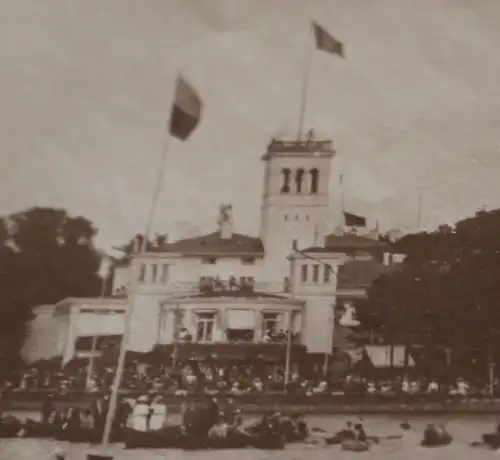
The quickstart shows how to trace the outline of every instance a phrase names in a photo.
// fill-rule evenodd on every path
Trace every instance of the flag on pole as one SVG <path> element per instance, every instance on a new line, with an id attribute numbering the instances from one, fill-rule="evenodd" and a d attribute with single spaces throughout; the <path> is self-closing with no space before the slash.
<path id="1" fill-rule="evenodd" d="M 110 257 L 106 255 L 104 255 L 101 260 L 100 266 L 98 272 L 98 276 L 103 279 L 107 279 L 110 275 L 112 263 L 112 261 Z"/>
<path id="2" fill-rule="evenodd" d="M 170 134 L 183 142 L 188 138 L 198 125 L 201 118 L 202 106 L 201 100 L 191 85 L 179 74 L 177 81 L 175 94 L 171 112 L 170 125 Z"/>
<path id="3" fill-rule="evenodd" d="M 365 217 L 356 215 L 352 213 L 347 212 L 343 212 L 344 216 L 345 224 L 346 226 L 357 227 L 366 227 L 366 219 Z"/>
<path id="4" fill-rule="evenodd" d="M 315 22 L 312 23 L 315 37 L 316 44 L 316 48 L 331 54 L 336 54 L 344 58 L 344 47 L 343 43 L 338 40 L 328 33 L 325 29 Z"/>

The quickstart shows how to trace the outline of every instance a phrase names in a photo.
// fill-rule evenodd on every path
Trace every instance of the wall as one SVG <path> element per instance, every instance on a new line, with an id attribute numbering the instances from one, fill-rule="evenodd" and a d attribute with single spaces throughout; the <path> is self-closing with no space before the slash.
<path id="1" fill-rule="evenodd" d="M 303 342 L 309 353 L 331 353 L 333 342 L 333 306 L 336 301 L 338 267 L 346 260 L 343 254 L 316 253 L 312 255 L 318 260 L 310 260 L 298 255 L 294 260 L 294 296 L 306 302 L 303 331 Z M 311 279 L 313 265 L 320 265 L 319 278 L 317 284 Z M 325 263 L 332 267 L 328 281 L 324 280 Z M 307 272 L 308 276 L 304 281 L 302 277 L 301 266 L 305 264 L 308 268 Z"/>
<path id="2" fill-rule="evenodd" d="M 99 311 L 89 306 L 82 305 L 78 314 L 77 336 L 80 337 L 84 336 L 105 335 L 114 335 L 123 334 L 125 321 L 125 311 L 113 311 L 107 310 Z"/>
<path id="3" fill-rule="evenodd" d="M 58 319 L 52 316 L 56 308 L 52 305 L 45 305 L 35 308 L 34 312 L 35 316 L 29 325 L 29 334 L 21 351 L 21 355 L 26 363 L 29 364 L 40 359 L 48 359 L 61 354 L 59 352 L 58 341 L 59 337 L 58 332 L 59 323 Z"/>
<path id="4" fill-rule="evenodd" d="M 266 163 L 266 183 L 261 212 L 262 213 L 261 234 L 266 250 L 265 278 L 271 282 L 282 281 L 289 271 L 287 257 L 291 254 L 293 240 L 297 240 L 299 248 L 306 248 L 312 246 L 322 246 L 329 229 L 329 189 L 330 167 L 331 158 L 327 156 L 315 156 L 311 153 L 297 156 L 278 156 L 270 158 Z M 319 169 L 319 189 L 317 194 L 310 194 L 309 174 L 300 195 L 295 189 L 295 182 L 292 176 L 290 193 L 281 193 L 283 179 L 282 168 L 289 168 L 293 172 L 301 167 L 307 171 L 313 168 Z"/>
<path id="5" fill-rule="evenodd" d="M 112 291 L 114 295 L 117 291 L 124 287 L 128 287 L 131 280 L 131 272 L 129 267 L 117 267 L 114 271 L 113 278 L 113 282 Z"/>
<path id="6" fill-rule="evenodd" d="M 198 283 L 201 276 L 218 276 L 225 281 L 232 275 L 238 278 L 242 276 L 248 277 L 252 277 L 257 281 L 262 278 L 262 269 L 263 263 L 262 259 L 256 258 L 253 265 L 245 265 L 239 257 L 216 257 L 216 264 L 203 263 L 203 259 L 199 257 L 145 257 L 145 258 L 134 260 L 134 276 L 139 277 L 141 263 L 146 266 L 146 281 L 135 287 L 140 293 L 157 293 L 176 292 L 198 288 Z M 161 265 L 168 265 L 168 275 L 165 281 L 160 279 Z M 157 279 L 153 281 L 153 264 L 158 264 Z"/>
<path id="7" fill-rule="evenodd" d="M 262 339 L 262 314 L 274 312 L 279 314 L 279 321 L 278 328 L 288 328 L 288 314 L 292 309 L 299 312 L 295 315 L 293 326 L 294 332 L 301 332 L 303 320 L 300 306 L 269 301 L 269 302 L 262 301 L 254 302 L 250 300 L 246 301 L 230 301 L 215 299 L 211 302 L 196 302 L 165 305 L 162 309 L 159 331 L 159 342 L 165 344 L 174 342 L 174 332 L 175 310 L 184 311 L 182 325 L 194 336 L 196 332 L 196 312 L 214 312 L 218 314 L 214 327 L 214 342 L 225 342 L 224 328 L 229 327 L 229 322 L 244 324 L 250 316 L 249 329 L 255 330 L 255 341 Z"/>
<path id="8" fill-rule="evenodd" d="M 131 317 L 131 327 L 129 340 L 126 346 L 128 350 L 140 352 L 149 352 L 158 341 L 158 337 L 160 333 L 160 301 L 163 296 L 143 292 L 136 290 L 131 292 L 131 296 L 133 296 L 133 309 Z"/>

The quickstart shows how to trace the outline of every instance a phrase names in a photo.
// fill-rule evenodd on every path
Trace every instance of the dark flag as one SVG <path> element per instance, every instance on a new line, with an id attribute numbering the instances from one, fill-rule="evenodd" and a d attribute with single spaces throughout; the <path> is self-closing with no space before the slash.
<path id="1" fill-rule="evenodd" d="M 202 107 L 202 103 L 195 90 L 188 84 L 184 78 L 180 75 L 177 80 L 177 83 L 170 121 L 170 134 L 183 142 L 188 138 L 198 125 L 201 118 Z"/>
<path id="2" fill-rule="evenodd" d="M 344 58 L 344 47 L 343 43 L 338 40 L 331 35 L 323 28 L 315 22 L 312 23 L 315 37 L 316 45 L 316 49 L 324 51 L 331 54 L 336 54 Z"/>
<path id="3" fill-rule="evenodd" d="M 364 217 L 358 216 L 354 214 L 346 212 L 344 212 L 344 215 L 345 225 L 351 227 L 366 227 L 366 218 Z"/>

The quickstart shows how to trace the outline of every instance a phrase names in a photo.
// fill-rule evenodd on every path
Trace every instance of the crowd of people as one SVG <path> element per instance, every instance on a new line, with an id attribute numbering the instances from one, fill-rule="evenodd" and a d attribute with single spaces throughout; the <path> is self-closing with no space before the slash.
<path id="1" fill-rule="evenodd" d="M 287 442 L 304 440 L 308 433 L 307 426 L 302 415 L 282 416 L 279 410 L 268 411 L 260 420 L 244 421 L 240 409 L 232 398 L 220 399 L 212 396 L 196 403 L 183 400 L 179 421 L 170 416 L 167 405 L 161 395 L 142 395 L 136 398 L 121 397 L 109 430 L 111 442 L 125 442 L 126 447 L 172 447 L 197 448 L 238 446 L 242 447 L 249 446 L 264 448 L 283 448 Z M 47 396 L 42 406 L 39 421 L 33 420 L 21 422 L 14 417 L 0 418 L 0 437 L 52 437 L 59 440 L 74 442 L 101 442 L 110 409 L 110 399 L 108 395 L 94 398 L 92 403 L 83 408 L 74 406 L 64 408 L 57 404 L 57 397 L 51 394 Z"/>
<path id="2" fill-rule="evenodd" d="M 475 397 L 496 396 L 500 394 L 500 387 L 497 380 L 487 383 L 483 381 L 469 381 L 460 377 L 453 380 L 442 380 L 408 376 L 384 377 L 369 377 L 356 374 L 339 375 L 332 373 L 325 376 L 321 366 L 312 366 L 305 372 L 300 373 L 294 368 L 286 385 L 284 365 L 259 363 L 247 363 L 235 364 L 212 361 L 206 362 L 193 360 L 185 363 L 176 363 L 175 367 L 163 364 L 155 365 L 133 362 L 125 368 L 121 388 L 130 392 L 165 393 L 180 395 L 191 394 L 229 394 L 235 396 L 268 393 L 282 393 L 285 389 L 288 394 L 309 396 L 320 395 L 388 396 L 393 395 L 403 395 L 407 397 Z M 115 366 L 97 366 L 92 373 L 88 373 L 88 361 L 84 360 L 78 363 L 72 363 L 62 368 L 46 368 L 33 366 L 6 377 L 2 383 L 4 392 L 56 391 L 60 394 L 79 392 L 101 393 L 109 391 L 113 383 L 115 372 Z"/>

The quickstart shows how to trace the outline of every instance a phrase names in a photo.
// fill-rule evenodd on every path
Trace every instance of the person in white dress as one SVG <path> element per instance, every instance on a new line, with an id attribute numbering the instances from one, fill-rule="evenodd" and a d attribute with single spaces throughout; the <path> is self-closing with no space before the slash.
<path id="1" fill-rule="evenodd" d="M 148 420 L 150 409 L 147 396 L 140 396 L 137 403 L 134 407 L 132 415 L 133 424 L 133 429 L 139 431 L 144 431 L 144 432 L 148 430 Z"/>
<path id="2" fill-rule="evenodd" d="M 150 430 L 158 430 L 164 427 L 166 421 L 167 413 L 167 408 L 163 401 L 161 396 L 156 396 L 153 401 L 150 407 L 152 411 L 150 422 Z"/>

